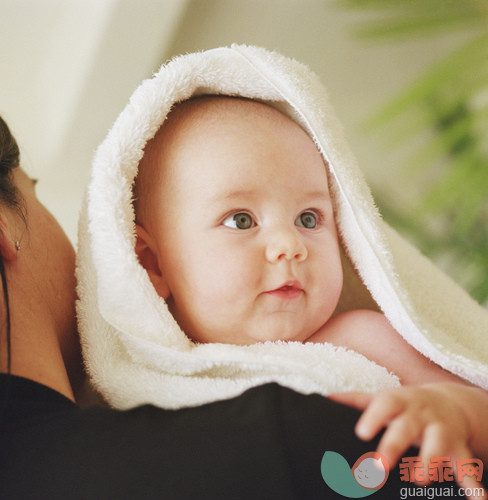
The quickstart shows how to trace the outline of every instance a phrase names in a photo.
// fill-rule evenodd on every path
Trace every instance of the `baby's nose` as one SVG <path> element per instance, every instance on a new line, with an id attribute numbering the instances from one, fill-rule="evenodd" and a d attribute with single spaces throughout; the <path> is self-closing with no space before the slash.
<path id="1" fill-rule="evenodd" d="M 270 237 L 266 247 L 266 259 L 271 263 L 275 263 L 281 260 L 296 260 L 300 262 L 306 259 L 308 255 L 307 249 L 299 235 L 294 230 L 287 231 L 283 230 L 274 232 Z"/>

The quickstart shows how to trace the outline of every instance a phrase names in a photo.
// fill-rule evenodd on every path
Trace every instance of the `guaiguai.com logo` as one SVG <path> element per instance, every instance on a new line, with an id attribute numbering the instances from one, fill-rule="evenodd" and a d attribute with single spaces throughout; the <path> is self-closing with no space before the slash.
<path id="1" fill-rule="evenodd" d="M 321 473 L 325 482 L 330 489 L 347 498 L 362 498 L 370 495 L 376 492 L 384 486 L 389 474 L 389 465 L 387 459 L 381 454 L 377 452 L 368 452 L 359 457 L 351 469 L 345 458 L 337 452 L 330 451 L 326 451 L 323 456 L 321 464 Z"/>

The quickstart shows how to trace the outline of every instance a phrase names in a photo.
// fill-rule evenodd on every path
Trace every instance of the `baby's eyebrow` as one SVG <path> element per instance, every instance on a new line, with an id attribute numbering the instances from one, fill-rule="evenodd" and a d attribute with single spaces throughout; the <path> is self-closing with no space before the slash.
<path id="1" fill-rule="evenodd" d="M 238 189 L 231 191 L 218 194 L 208 200 L 212 203 L 222 203 L 243 200 L 252 200 L 261 196 L 255 190 L 249 189 Z M 310 191 L 306 191 L 301 198 L 306 202 L 330 201 L 330 195 L 328 189 L 322 189 L 314 189 Z"/>
<path id="2" fill-rule="evenodd" d="M 257 196 L 256 190 L 246 189 L 239 189 L 237 190 L 231 191 L 223 193 L 220 193 L 210 199 L 211 202 L 222 202 L 253 198 Z"/>
<path id="3" fill-rule="evenodd" d="M 328 200 L 330 199 L 330 195 L 328 190 L 324 189 L 316 189 L 318 190 L 308 191 L 310 192 L 305 192 L 303 196 L 304 199 L 319 200 Z"/>

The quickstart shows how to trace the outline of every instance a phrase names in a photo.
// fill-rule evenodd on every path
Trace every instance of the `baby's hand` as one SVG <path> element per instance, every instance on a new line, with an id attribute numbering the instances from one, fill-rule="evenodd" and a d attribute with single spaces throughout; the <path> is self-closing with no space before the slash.
<path id="1" fill-rule="evenodd" d="M 482 390 L 458 383 L 447 382 L 427 384 L 418 386 L 405 386 L 398 389 L 381 391 L 377 394 L 351 393 L 332 395 L 330 399 L 365 410 L 356 424 L 356 433 L 362 440 L 371 440 L 384 426 L 387 429 L 380 440 L 377 451 L 386 456 L 392 468 L 410 446 L 419 446 L 422 463 L 429 464 L 432 458 L 449 456 L 454 464 L 458 460 L 475 458 L 471 448 L 476 439 L 477 426 L 479 422 L 477 412 L 486 413 L 488 409 L 488 394 Z M 465 476 L 461 487 L 480 487 L 473 477 Z M 428 477 L 427 470 L 424 477 Z M 428 480 L 421 484 L 428 484 Z"/>

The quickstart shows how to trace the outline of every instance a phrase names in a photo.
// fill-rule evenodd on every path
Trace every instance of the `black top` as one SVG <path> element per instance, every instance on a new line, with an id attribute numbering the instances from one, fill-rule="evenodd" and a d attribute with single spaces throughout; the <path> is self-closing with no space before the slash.
<path id="1" fill-rule="evenodd" d="M 194 408 L 175 411 L 159 409 L 149 405 L 126 411 L 97 408 L 81 409 L 62 395 L 42 385 L 19 377 L 0 375 L 0 500 L 21 499 L 233 499 L 312 499 L 345 498 L 336 494 L 326 485 L 321 475 L 321 460 L 325 451 L 335 451 L 344 456 L 351 466 L 361 454 L 375 450 L 377 442 L 365 443 L 355 437 L 353 431 L 359 412 L 317 395 L 305 396 L 275 384 L 269 384 L 249 390 L 239 397 Z M 400 482 L 393 470 L 385 486 L 371 498 L 400 498 L 400 487 L 413 486 Z"/>

